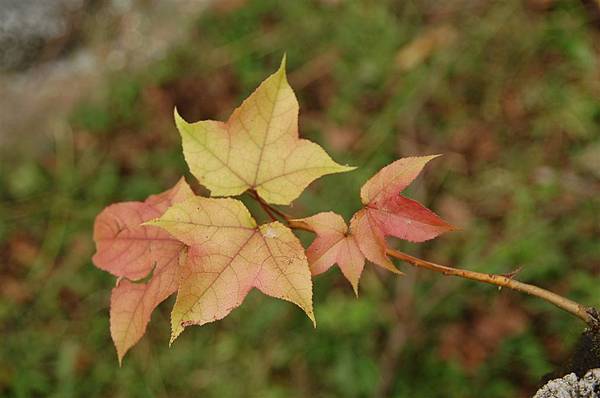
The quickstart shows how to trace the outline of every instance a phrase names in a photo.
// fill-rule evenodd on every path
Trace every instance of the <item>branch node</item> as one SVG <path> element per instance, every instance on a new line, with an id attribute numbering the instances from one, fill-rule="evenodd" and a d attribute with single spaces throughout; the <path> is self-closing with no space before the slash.
<path id="1" fill-rule="evenodd" d="M 592 330 L 599 331 L 600 333 L 600 311 L 593 307 L 587 307 L 586 312 L 589 316 L 589 320 L 588 324 Z"/>
<path id="2" fill-rule="evenodd" d="M 520 273 L 523 269 L 523 266 L 518 266 L 517 268 L 512 271 L 507 273 L 501 274 L 502 275 L 509 279 L 514 279 L 514 277 Z"/>

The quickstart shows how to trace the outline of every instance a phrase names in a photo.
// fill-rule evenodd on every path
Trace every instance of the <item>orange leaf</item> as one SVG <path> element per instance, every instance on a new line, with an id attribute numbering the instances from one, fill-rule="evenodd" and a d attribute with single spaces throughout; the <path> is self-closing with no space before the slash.
<path id="1" fill-rule="evenodd" d="M 178 259 L 185 247 L 182 243 L 174 239 L 167 233 L 156 227 L 140 225 L 144 222 L 162 215 L 171 204 L 179 202 L 194 195 L 185 180 L 181 179 L 172 189 L 160 194 L 151 196 L 144 202 L 127 202 L 114 204 L 106 208 L 97 216 L 94 227 L 94 238 L 97 250 L 93 258 L 94 265 L 122 278 L 111 293 L 110 324 L 111 335 L 117 351 L 120 363 L 126 353 L 144 334 L 152 313 L 156 306 L 177 290 L 176 273 Z M 147 283 L 135 283 L 130 281 L 147 277 L 151 272 L 152 276 Z"/>
<path id="2" fill-rule="evenodd" d="M 385 167 L 364 184 L 361 190 L 361 199 L 364 207 L 355 214 L 351 221 L 351 231 L 356 237 L 360 248 L 367 259 L 387 269 L 396 270 L 386 254 L 386 247 L 385 236 L 392 236 L 414 242 L 420 242 L 435 238 L 439 234 L 456 229 L 451 225 L 447 223 L 434 213 L 417 202 L 399 194 L 407 187 L 421 171 L 427 162 L 440 155 L 402 158 Z"/>
<path id="3" fill-rule="evenodd" d="M 298 137 L 298 118 L 299 108 L 297 100 L 286 78 L 284 58 L 278 71 L 266 79 L 233 113 L 226 123 L 215 121 L 201 121 L 189 124 L 175 110 L 175 120 L 182 138 L 184 155 L 192 173 L 202 184 L 210 190 L 212 196 L 233 196 L 241 194 L 249 189 L 255 190 L 268 203 L 287 205 L 297 198 L 311 181 L 327 174 L 351 171 L 353 167 L 339 165 L 317 144 Z"/>
<path id="4" fill-rule="evenodd" d="M 299 220 L 304 222 L 313 228 L 317 236 L 309 247 L 306 252 L 312 274 L 317 275 L 326 271 L 337 262 L 343 274 L 351 284 L 356 295 L 358 295 L 358 283 L 364 267 L 365 258 L 358 246 L 354 236 L 348 234 L 348 228 L 343 218 L 339 215 L 333 212 L 328 212 L 324 213 L 319 213 L 313 216 Z"/>
<path id="5" fill-rule="evenodd" d="M 179 289 L 172 315 L 172 343 L 185 327 L 194 324 L 201 325 L 223 318 L 240 305 L 249 291 L 254 287 L 268 295 L 294 303 L 304 310 L 310 319 L 315 323 L 312 302 L 312 283 L 307 260 L 302 246 L 290 229 L 278 222 L 258 226 L 242 202 L 234 199 L 215 199 L 195 197 L 174 205 L 162 216 L 148 224 L 159 226 L 189 246 L 188 258 L 180 268 Z"/>

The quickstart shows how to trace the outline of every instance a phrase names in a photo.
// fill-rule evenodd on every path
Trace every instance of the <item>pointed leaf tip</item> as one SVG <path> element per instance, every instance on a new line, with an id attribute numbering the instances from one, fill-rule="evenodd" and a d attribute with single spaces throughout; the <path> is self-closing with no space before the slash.
<path id="1" fill-rule="evenodd" d="M 436 155 L 409 157 L 399 159 L 384 167 L 367 181 L 362 187 L 360 192 L 361 200 L 364 205 L 371 204 L 387 200 L 397 195 L 402 191 L 419 175 L 426 164 L 441 155 L 437 154 Z"/>
<path id="2" fill-rule="evenodd" d="M 171 333 L 169 343 L 169 348 L 171 348 L 175 341 L 182 332 L 183 332 L 184 328 L 181 324 L 178 324 L 172 323 L 171 328 Z M 172 321 L 173 319 L 173 313 L 172 316 Z"/>
<path id="3" fill-rule="evenodd" d="M 286 71 L 287 53 L 284 52 L 280 65 L 280 70 L 283 70 L 283 72 L 285 75 Z"/>
<path id="4" fill-rule="evenodd" d="M 190 125 L 181 115 L 178 111 L 177 107 L 174 107 L 173 115 L 176 126 L 180 133 L 181 135 L 185 132 L 187 133 L 188 126 Z"/>

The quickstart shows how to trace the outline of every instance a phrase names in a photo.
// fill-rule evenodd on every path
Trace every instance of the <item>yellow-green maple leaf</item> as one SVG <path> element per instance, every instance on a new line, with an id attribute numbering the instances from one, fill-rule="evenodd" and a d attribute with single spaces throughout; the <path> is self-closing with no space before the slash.
<path id="1" fill-rule="evenodd" d="M 269 77 L 235 110 L 226 123 L 211 120 L 188 123 L 175 111 L 176 124 L 181 135 L 184 155 L 192 173 L 214 196 L 232 196 L 241 194 L 249 189 L 254 189 L 265 201 L 275 204 L 287 205 L 299 196 L 309 183 L 324 175 L 349 171 L 354 167 L 338 165 L 318 144 L 298 137 L 298 102 L 286 78 L 284 58 L 278 71 Z"/>
<path id="2" fill-rule="evenodd" d="M 309 266 L 302 245 L 289 228 L 278 222 L 258 226 L 242 202 L 228 198 L 218 199 L 198 197 L 192 197 L 169 208 L 161 217 L 146 224 L 161 227 L 172 236 L 189 246 L 186 260 L 179 267 L 179 288 L 175 305 L 172 312 L 172 330 L 171 343 L 189 325 L 200 325 L 223 318 L 240 305 L 249 291 L 254 287 L 268 295 L 292 302 L 302 308 L 313 322 L 312 284 Z"/>

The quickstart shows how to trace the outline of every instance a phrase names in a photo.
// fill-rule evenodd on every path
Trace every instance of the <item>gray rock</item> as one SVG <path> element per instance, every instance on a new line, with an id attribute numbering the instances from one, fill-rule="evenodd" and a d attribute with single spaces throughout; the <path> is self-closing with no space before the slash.
<path id="1" fill-rule="evenodd" d="M 590 370 L 580 379 L 578 379 L 575 373 L 571 373 L 561 378 L 552 380 L 542 387 L 533 398 L 600 398 L 600 368 Z"/>

